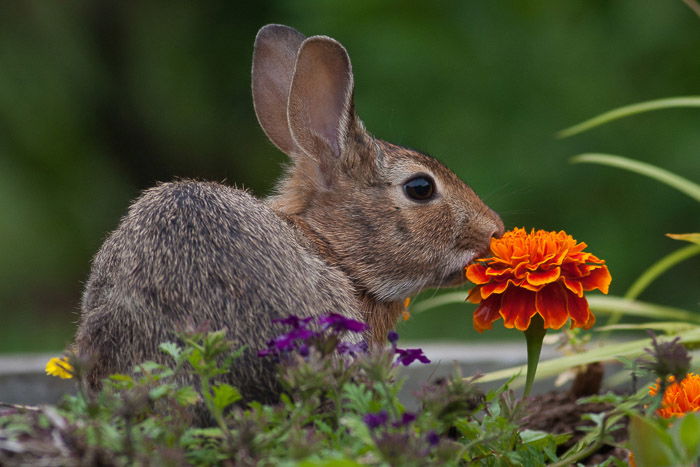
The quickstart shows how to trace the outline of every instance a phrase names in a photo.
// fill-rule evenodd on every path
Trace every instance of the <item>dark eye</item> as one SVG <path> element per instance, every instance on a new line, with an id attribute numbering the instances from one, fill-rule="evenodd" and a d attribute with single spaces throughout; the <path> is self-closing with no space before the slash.
<path id="1" fill-rule="evenodd" d="M 426 175 L 417 175 L 403 184 L 404 191 L 409 198 L 416 201 L 427 201 L 433 197 L 435 190 L 434 180 Z"/>

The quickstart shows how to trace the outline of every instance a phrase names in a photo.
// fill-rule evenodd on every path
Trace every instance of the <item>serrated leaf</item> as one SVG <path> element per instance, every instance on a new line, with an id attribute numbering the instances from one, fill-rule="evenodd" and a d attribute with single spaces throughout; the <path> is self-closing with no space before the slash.
<path id="1" fill-rule="evenodd" d="M 673 239 L 678 240 L 685 241 L 693 243 L 700 245 L 700 233 L 673 234 L 667 232 L 666 236 Z"/>
<path id="2" fill-rule="evenodd" d="M 352 459 L 343 458 L 341 459 L 330 459 L 314 461 L 308 460 L 303 461 L 297 464 L 300 467 L 357 467 L 363 465 Z"/>
<path id="3" fill-rule="evenodd" d="M 152 373 L 163 368 L 163 365 L 156 362 L 150 361 L 146 361 L 136 366 L 136 371 L 142 373 Z"/>
<path id="4" fill-rule="evenodd" d="M 124 382 L 128 382 L 132 383 L 134 382 L 133 378 L 129 375 L 124 374 L 120 374 L 116 373 L 118 374 L 113 374 L 109 376 L 109 379 L 113 381 Z"/>
<path id="5" fill-rule="evenodd" d="M 237 389 L 230 385 L 225 383 L 220 383 L 212 388 L 214 395 L 213 402 L 216 407 L 221 410 L 238 401 L 243 397 Z"/>
<path id="6" fill-rule="evenodd" d="M 171 392 L 173 388 L 172 385 L 165 384 L 154 388 L 149 391 L 149 398 L 152 400 L 156 400 L 166 396 Z"/>
<path id="7" fill-rule="evenodd" d="M 163 352 L 169 355 L 177 360 L 180 356 L 182 352 L 181 347 L 176 344 L 172 342 L 164 342 L 159 345 L 159 349 Z"/>
<path id="8" fill-rule="evenodd" d="M 214 427 L 208 428 L 193 428 L 186 431 L 185 436 L 194 437 L 207 437 L 221 439 L 225 436 L 224 435 L 221 429 Z"/>
<path id="9" fill-rule="evenodd" d="M 182 406 L 187 406 L 192 405 L 200 401 L 201 398 L 199 394 L 193 387 L 189 386 L 185 386 L 180 388 L 175 392 L 174 397 L 177 402 Z"/>
<path id="10" fill-rule="evenodd" d="M 340 424 L 344 426 L 349 429 L 350 433 L 367 445 L 374 445 L 369 429 L 366 424 L 362 420 L 357 417 L 350 416 L 346 416 L 339 419 Z"/>

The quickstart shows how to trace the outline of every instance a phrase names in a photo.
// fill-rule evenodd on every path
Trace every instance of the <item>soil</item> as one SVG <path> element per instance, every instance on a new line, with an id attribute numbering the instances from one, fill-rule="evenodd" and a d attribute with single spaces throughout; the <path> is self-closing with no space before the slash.
<path id="1" fill-rule="evenodd" d="M 565 392 L 557 391 L 550 392 L 529 398 L 528 403 L 527 415 L 524 421 L 525 428 L 544 431 L 555 434 L 563 434 L 567 433 L 573 435 L 567 442 L 559 446 L 557 454 L 562 454 L 571 447 L 587 433 L 578 427 L 593 426 L 593 422 L 581 420 L 582 415 L 590 413 L 601 413 L 613 409 L 613 405 L 598 403 L 578 404 L 577 400 L 582 397 L 598 394 L 600 390 L 603 374 L 603 368 L 601 363 L 589 365 L 586 370 L 578 374 L 570 390 Z M 612 444 L 604 444 L 593 454 L 581 462 L 586 465 L 598 465 L 613 456 L 625 461 L 628 456 L 628 450 Z M 626 423 L 623 427 L 611 433 L 615 444 L 619 444 L 627 439 Z"/>

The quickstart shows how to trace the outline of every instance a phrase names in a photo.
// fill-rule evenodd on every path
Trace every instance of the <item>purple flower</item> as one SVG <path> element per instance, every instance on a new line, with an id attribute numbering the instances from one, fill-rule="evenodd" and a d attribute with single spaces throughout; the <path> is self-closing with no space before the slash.
<path id="1" fill-rule="evenodd" d="M 337 332 L 348 331 L 358 333 L 364 332 L 368 327 L 365 323 L 348 318 L 336 313 L 332 313 L 321 317 L 318 321 L 323 327 L 325 329 L 331 328 Z"/>
<path id="2" fill-rule="evenodd" d="M 375 429 L 381 426 L 385 425 L 388 419 L 387 411 L 383 410 L 377 413 L 369 413 L 364 416 L 363 420 L 367 425 L 371 429 Z"/>
<path id="3" fill-rule="evenodd" d="M 426 364 L 431 362 L 423 353 L 422 349 L 418 348 L 414 349 L 402 349 L 396 348 L 395 351 L 398 355 L 397 362 L 407 366 L 416 360 Z"/>
<path id="4" fill-rule="evenodd" d="M 440 438 L 438 434 L 434 431 L 430 431 L 427 436 L 426 438 L 428 443 L 432 446 L 436 446 L 440 442 Z"/>
<path id="5" fill-rule="evenodd" d="M 390 343 L 395 347 L 397 340 L 398 342 L 399 337 L 398 333 L 396 331 L 392 330 L 391 332 L 390 330 L 387 337 Z"/>
<path id="6" fill-rule="evenodd" d="M 353 357 L 359 354 L 368 352 L 368 345 L 366 341 L 355 344 L 350 343 L 342 341 L 338 344 L 337 349 L 338 354 L 347 354 Z"/>
<path id="7" fill-rule="evenodd" d="M 416 415 L 410 412 L 404 412 L 402 416 L 400 421 L 397 421 L 392 424 L 396 428 L 409 425 L 411 423 L 416 420 Z"/>

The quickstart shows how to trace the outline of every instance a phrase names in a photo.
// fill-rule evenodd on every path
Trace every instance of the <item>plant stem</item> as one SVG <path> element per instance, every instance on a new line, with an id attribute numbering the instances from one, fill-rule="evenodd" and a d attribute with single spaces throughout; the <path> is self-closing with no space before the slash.
<path id="1" fill-rule="evenodd" d="M 536 313 L 531 320 L 530 327 L 524 332 L 527 345 L 527 369 L 526 380 L 523 397 L 527 397 L 531 392 L 540 356 L 543 341 L 546 331 L 542 317 Z"/>

